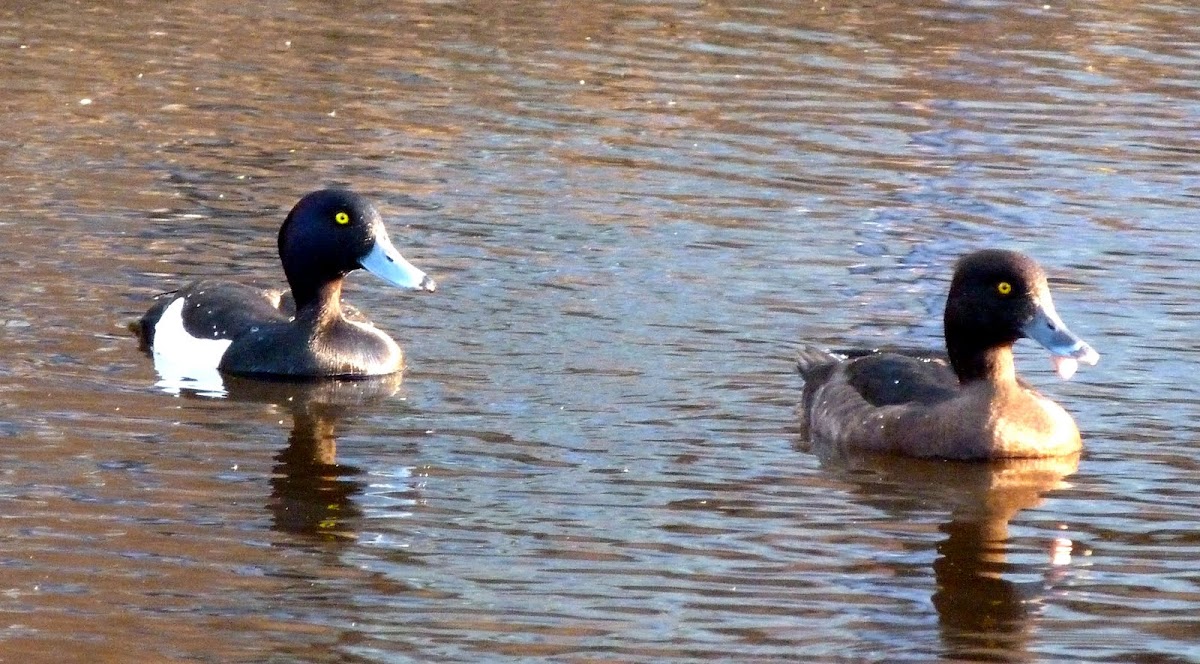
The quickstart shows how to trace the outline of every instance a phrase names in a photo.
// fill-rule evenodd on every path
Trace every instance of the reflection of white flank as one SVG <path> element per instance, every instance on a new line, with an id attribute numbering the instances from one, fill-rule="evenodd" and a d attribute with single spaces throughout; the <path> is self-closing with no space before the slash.
<path id="1" fill-rule="evenodd" d="M 182 315 L 185 304 L 185 298 L 179 298 L 167 305 L 155 327 L 152 350 L 155 367 L 161 379 L 157 385 L 173 393 L 178 393 L 180 389 L 189 389 L 201 392 L 224 392 L 223 382 L 217 368 L 223 355 L 231 343 L 230 339 L 204 339 L 191 336 L 184 327 Z"/>

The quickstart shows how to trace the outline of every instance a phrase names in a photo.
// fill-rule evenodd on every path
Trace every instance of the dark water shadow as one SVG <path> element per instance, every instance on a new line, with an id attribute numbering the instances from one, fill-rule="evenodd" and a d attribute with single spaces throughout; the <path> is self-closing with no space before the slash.
<path id="1" fill-rule="evenodd" d="M 1057 539 L 1047 543 L 1045 552 L 1015 560 L 1008 524 L 1022 510 L 1036 506 L 1078 468 L 1079 455 L 1047 459 L 1019 459 L 985 463 L 912 459 L 885 455 L 847 454 L 821 458 L 822 465 L 850 482 L 860 501 L 901 521 L 913 521 L 931 513 L 949 515 L 938 529 L 946 537 L 937 543 L 933 571 L 935 587 L 931 600 L 938 616 L 944 658 L 975 661 L 1028 661 L 1036 658 L 1030 651 L 1034 621 L 1046 594 L 1052 590 L 1056 567 L 1070 557 L 1069 543 Z"/>
<path id="2" fill-rule="evenodd" d="M 289 411 L 292 417 L 292 427 L 285 446 L 275 454 L 268 509 L 272 516 L 272 527 L 278 531 L 323 541 L 355 539 L 355 524 L 360 521 L 364 511 L 357 500 L 367 486 L 363 469 L 337 461 L 337 427 L 340 421 L 361 407 L 390 397 L 398 390 L 402 380 L 401 374 L 363 380 L 330 380 L 314 382 L 291 382 L 255 380 L 226 376 L 224 382 L 227 398 L 232 400 L 275 404 Z"/>

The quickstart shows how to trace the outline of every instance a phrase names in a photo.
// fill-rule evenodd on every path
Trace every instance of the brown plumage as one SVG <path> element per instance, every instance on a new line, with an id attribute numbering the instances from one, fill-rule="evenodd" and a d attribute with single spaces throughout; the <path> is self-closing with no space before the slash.
<path id="1" fill-rule="evenodd" d="M 1044 273 L 1031 258 L 1012 251 L 986 250 L 965 256 L 957 266 L 947 300 L 944 322 L 948 355 L 879 350 L 834 354 L 806 344 L 799 351 L 798 368 L 805 380 L 800 410 L 803 431 L 813 445 L 831 449 L 855 449 L 952 459 L 988 459 L 1056 456 L 1073 453 L 1081 448 L 1080 434 L 1068 412 L 1016 378 L 1011 346 L 1022 337 L 1033 338 L 1055 356 L 1060 375 L 1069 377 L 1078 361 L 1094 364 L 1099 357 L 1092 348 L 1068 330 L 1055 313 Z"/>

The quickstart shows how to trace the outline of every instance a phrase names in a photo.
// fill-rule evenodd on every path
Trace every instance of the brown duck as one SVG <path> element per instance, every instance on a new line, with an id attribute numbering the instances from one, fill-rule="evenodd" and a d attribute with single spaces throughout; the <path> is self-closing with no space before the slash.
<path id="1" fill-rule="evenodd" d="M 1020 338 L 1030 338 L 1049 350 L 1060 378 L 1069 379 L 1081 361 L 1094 366 L 1100 355 L 1067 328 L 1055 311 L 1044 272 L 1031 258 L 1017 252 L 985 249 L 960 259 L 952 280 L 943 318 L 947 355 L 876 350 L 850 351 L 836 354 L 807 345 L 799 349 L 798 368 L 805 381 L 800 411 L 803 430 L 813 446 L 829 450 L 867 450 L 921 457 L 977 460 L 1058 456 L 1077 452 L 1081 447 L 1080 434 L 1072 417 L 1060 406 L 1017 378 L 1011 346 Z"/>

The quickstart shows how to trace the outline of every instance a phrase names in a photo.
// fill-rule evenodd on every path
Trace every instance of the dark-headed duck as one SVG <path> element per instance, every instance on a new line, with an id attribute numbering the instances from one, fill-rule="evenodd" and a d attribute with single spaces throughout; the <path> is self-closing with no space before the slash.
<path id="1" fill-rule="evenodd" d="M 876 351 L 852 351 L 840 356 L 809 346 L 801 347 L 797 366 L 805 381 L 800 413 L 803 429 L 814 447 L 881 451 L 920 457 L 981 460 L 1006 458 L 1059 456 L 1076 452 L 1081 448 L 1080 434 L 1071 416 L 1060 406 L 1037 392 L 1017 378 L 1011 346 L 1022 337 L 1033 339 L 1050 352 L 1060 378 L 1069 379 L 1080 362 L 1095 364 L 1099 357 L 1094 349 L 1068 329 L 1055 311 L 1044 272 L 1032 259 L 1015 251 L 985 250 L 962 257 L 956 268 L 945 307 L 944 330 L 948 359 L 935 353 L 907 353 Z"/>
<path id="2" fill-rule="evenodd" d="M 399 287 L 428 291 L 435 290 L 434 280 L 405 260 L 393 246 L 377 210 L 363 197 L 346 190 L 328 189 L 306 194 L 289 212 L 278 233 L 278 248 L 290 294 L 228 282 L 202 280 L 160 297 L 134 327 L 159 366 L 176 364 L 185 368 L 172 370 L 177 373 L 218 370 L 229 374 L 299 378 L 377 376 L 396 372 L 403 367 L 403 352 L 389 336 L 357 315 L 346 316 L 341 303 L 342 282 L 349 272 L 362 268 Z"/>

